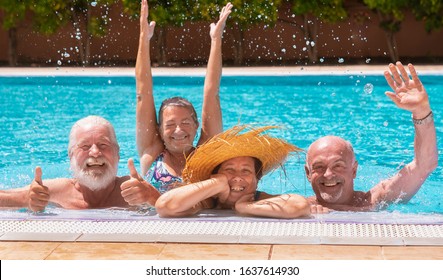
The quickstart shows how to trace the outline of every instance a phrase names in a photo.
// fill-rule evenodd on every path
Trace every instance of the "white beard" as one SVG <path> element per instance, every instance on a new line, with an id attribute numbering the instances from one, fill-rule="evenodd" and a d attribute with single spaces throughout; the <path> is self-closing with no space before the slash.
<path id="1" fill-rule="evenodd" d="M 111 165 L 106 159 L 102 157 L 96 158 L 88 158 L 85 162 L 84 166 L 80 167 L 75 157 L 71 158 L 71 168 L 74 178 L 76 178 L 79 184 L 86 187 L 92 191 L 99 191 L 104 189 L 108 186 L 114 181 L 117 174 L 117 164 Z M 94 162 L 104 162 L 108 168 L 103 172 L 96 172 L 93 170 L 85 170 L 86 164 L 91 161 Z"/>
<path id="2" fill-rule="evenodd" d="M 334 203 L 338 201 L 341 197 L 343 192 L 343 188 L 341 188 L 338 193 L 333 194 L 325 193 L 326 192 L 321 192 L 320 194 L 323 200 L 328 203 Z"/>

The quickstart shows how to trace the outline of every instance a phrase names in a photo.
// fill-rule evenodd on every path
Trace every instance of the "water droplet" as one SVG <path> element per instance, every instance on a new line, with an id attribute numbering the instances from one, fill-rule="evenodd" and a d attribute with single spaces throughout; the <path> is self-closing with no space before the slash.
<path id="1" fill-rule="evenodd" d="M 91 2 L 91 6 L 95 7 L 97 4 L 97 2 L 93 1 L 95 2 Z"/>
<path id="2" fill-rule="evenodd" d="M 368 65 L 370 63 L 371 59 L 370 58 L 366 59 L 365 63 L 366 62 Z"/>
<path id="3" fill-rule="evenodd" d="M 319 59 L 322 64 L 324 62 L 324 58 L 321 58 Z"/>
<path id="4" fill-rule="evenodd" d="M 281 51 L 282 53 L 286 53 L 286 49 L 284 47 Z"/>
<path id="5" fill-rule="evenodd" d="M 374 88 L 373 84 L 369 83 L 367 83 L 364 87 L 364 91 L 366 94 L 370 94 L 372 93 Z"/>
<path id="6" fill-rule="evenodd" d="M 388 126 L 388 122 L 386 121 L 385 120 L 383 124 L 386 128 Z"/>
<path id="7" fill-rule="evenodd" d="M 58 65 L 62 65 L 62 63 L 59 59 L 57 62 Z"/>
<path id="8" fill-rule="evenodd" d="M 112 81 L 110 80 L 108 80 L 108 84 L 112 84 Z"/>
<path id="9" fill-rule="evenodd" d="M 339 58 L 338 61 L 338 63 L 344 63 L 344 58 Z"/>

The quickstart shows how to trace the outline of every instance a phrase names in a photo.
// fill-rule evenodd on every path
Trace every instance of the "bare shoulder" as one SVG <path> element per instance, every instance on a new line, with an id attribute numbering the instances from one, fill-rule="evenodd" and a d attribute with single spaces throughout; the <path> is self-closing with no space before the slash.
<path id="1" fill-rule="evenodd" d="M 387 197 L 391 189 L 392 184 L 394 180 L 392 179 L 394 178 L 388 178 L 390 179 L 383 180 L 373 187 L 371 189 L 368 193 L 370 193 L 370 196 L 369 194 L 371 200 L 373 204 L 386 200 Z"/>
<path id="2" fill-rule="evenodd" d="M 47 187 L 50 191 L 52 193 L 57 193 L 67 191 L 65 190 L 74 185 L 75 185 L 75 180 L 71 178 L 54 178 L 56 179 L 51 179 L 43 180 L 43 185 Z"/>
<path id="3" fill-rule="evenodd" d="M 360 191 L 355 191 L 354 193 L 352 206 L 361 207 L 366 207 L 372 205 L 372 195 L 371 191 L 366 192 Z"/>
<path id="4" fill-rule="evenodd" d="M 128 175 L 124 175 L 126 176 L 120 176 L 122 177 L 117 176 L 116 178 L 116 182 L 115 187 L 119 189 L 122 183 L 130 179 L 130 176 Z"/>

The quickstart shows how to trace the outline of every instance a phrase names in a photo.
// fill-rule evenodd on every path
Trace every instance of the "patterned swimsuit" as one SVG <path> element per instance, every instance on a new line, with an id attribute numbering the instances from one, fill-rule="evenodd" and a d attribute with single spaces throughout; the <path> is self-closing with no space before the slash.
<path id="1" fill-rule="evenodd" d="M 164 155 L 162 152 L 157 158 L 148 171 L 145 177 L 146 181 L 156 188 L 162 194 L 171 189 L 178 183 L 182 183 L 182 178 L 171 175 L 167 169 L 164 163 Z"/>

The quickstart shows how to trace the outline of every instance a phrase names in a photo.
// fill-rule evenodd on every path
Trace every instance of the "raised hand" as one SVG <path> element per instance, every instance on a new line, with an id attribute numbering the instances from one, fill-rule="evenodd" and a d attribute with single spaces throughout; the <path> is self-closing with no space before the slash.
<path id="1" fill-rule="evenodd" d="M 210 36 L 212 40 L 216 39 L 221 38 L 226 24 L 226 21 L 230 13 L 233 6 L 230 2 L 224 7 L 223 7 L 221 12 L 220 15 L 219 20 L 216 24 L 212 23 L 210 26 Z"/>
<path id="2" fill-rule="evenodd" d="M 140 33 L 146 34 L 144 35 L 147 36 L 147 40 L 151 39 L 154 33 L 155 25 L 155 21 L 148 22 L 149 9 L 148 5 L 147 0 L 142 0 L 141 6 L 140 17 Z"/>
<path id="3" fill-rule="evenodd" d="M 122 190 L 121 194 L 125 201 L 130 205 L 137 205 L 148 204 L 153 206 L 160 195 L 157 189 L 156 189 L 145 181 L 140 175 L 135 168 L 133 159 L 128 159 L 128 168 L 130 172 L 130 179 L 121 184 L 121 190 Z"/>
<path id="4" fill-rule="evenodd" d="M 37 166 L 35 169 L 34 179 L 31 184 L 28 193 L 28 208 L 35 212 L 43 211 L 49 202 L 50 195 L 49 194 L 49 189 L 43 185 L 42 180 L 42 172 L 41 168 Z"/>
<path id="5" fill-rule="evenodd" d="M 384 75 L 389 85 L 394 92 L 387 91 L 385 94 L 400 108 L 407 110 L 413 113 L 414 117 L 418 119 L 425 117 L 430 112 L 430 108 L 428 96 L 421 82 L 413 65 L 412 64 L 408 64 L 409 71 L 412 79 L 410 79 L 408 74 L 401 62 L 397 62 L 395 66 L 392 62 L 389 66 L 389 71 L 385 71 Z"/>

